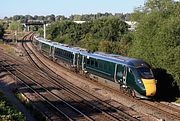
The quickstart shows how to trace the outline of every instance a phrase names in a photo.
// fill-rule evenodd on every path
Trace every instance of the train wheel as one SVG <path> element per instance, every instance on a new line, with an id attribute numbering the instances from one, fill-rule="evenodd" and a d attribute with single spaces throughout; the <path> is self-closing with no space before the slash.
<path id="1" fill-rule="evenodd" d="M 131 97 L 131 91 L 132 93 L 131 88 L 127 88 L 126 90 L 126 94 L 130 97 Z"/>
<path id="2" fill-rule="evenodd" d="M 133 89 L 131 89 L 131 95 L 134 99 L 136 97 L 135 94 L 135 93 Z"/>
<path id="3" fill-rule="evenodd" d="M 89 73 L 85 73 L 85 77 L 88 78 L 90 78 Z"/>

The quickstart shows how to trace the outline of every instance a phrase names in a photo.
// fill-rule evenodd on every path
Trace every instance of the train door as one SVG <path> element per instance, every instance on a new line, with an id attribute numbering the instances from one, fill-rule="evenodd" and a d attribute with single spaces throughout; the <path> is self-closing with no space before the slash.
<path id="1" fill-rule="evenodd" d="M 52 58 L 54 58 L 54 54 L 55 48 L 56 47 L 52 46 L 52 53 L 51 51 L 52 55 Z"/>
<path id="2" fill-rule="evenodd" d="M 83 54 L 81 59 L 82 59 L 81 65 L 82 63 L 82 70 L 84 70 L 85 66 L 84 68 L 85 62 L 85 56 L 84 58 Z"/>
<path id="3" fill-rule="evenodd" d="M 118 64 L 116 67 L 116 73 L 115 71 L 116 75 L 116 80 L 115 78 L 116 82 L 117 82 L 122 84 L 123 82 L 123 70 L 124 70 L 123 66 Z"/>
<path id="4" fill-rule="evenodd" d="M 126 85 L 127 77 L 127 67 L 123 65 L 118 64 L 116 68 L 116 79 L 115 79 L 118 83 Z"/>
<path id="5" fill-rule="evenodd" d="M 76 53 L 76 67 L 78 70 L 79 66 L 79 58 L 80 58 L 78 53 L 77 55 Z"/>
<path id="6" fill-rule="evenodd" d="M 38 47 L 41 52 L 42 50 L 42 44 L 43 43 L 39 42 L 39 47 Z"/>
<path id="7" fill-rule="evenodd" d="M 78 70 L 82 69 L 82 58 L 83 56 L 78 53 L 77 56 L 77 66 Z"/>
<path id="8" fill-rule="evenodd" d="M 75 68 L 76 62 L 76 53 L 72 53 L 73 55 L 73 65 Z"/>
<path id="9" fill-rule="evenodd" d="M 49 55 L 51 58 L 52 56 L 52 49 L 53 49 L 51 45 L 50 44 Z"/>
<path id="10" fill-rule="evenodd" d="M 124 66 L 123 77 L 123 84 L 126 85 L 127 77 L 127 70 L 128 70 L 126 66 Z"/>

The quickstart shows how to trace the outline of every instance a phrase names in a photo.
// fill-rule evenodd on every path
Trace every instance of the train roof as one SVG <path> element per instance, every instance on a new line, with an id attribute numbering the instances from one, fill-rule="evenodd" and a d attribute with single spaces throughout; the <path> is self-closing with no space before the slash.
<path id="1" fill-rule="evenodd" d="M 70 47 L 66 44 L 56 43 L 58 42 L 53 42 L 49 40 L 47 40 L 43 38 L 36 37 L 37 40 L 43 43 L 47 44 L 51 46 L 55 46 L 53 47 L 61 49 L 74 53 L 80 53 L 82 55 L 93 58 L 111 62 L 115 63 L 120 64 L 131 66 L 136 68 L 144 66 L 147 67 L 151 67 L 147 63 L 140 59 L 131 58 L 118 55 L 114 54 L 109 54 L 102 52 L 93 52 L 95 53 L 88 52 L 88 50 L 83 48 L 77 47 Z"/>
<path id="2" fill-rule="evenodd" d="M 89 53 L 87 52 L 80 52 L 81 54 L 86 56 L 89 57 L 102 60 L 115 63 L 120 64 L 131 66 L 136 68 L 144 66 L 146 67 L 150 67 L 149 66 L 147 63 L 140 59 L 131 58 L 127 57 L 124 57 L 119 55 L 113 54 L 109 54 L 102 52 Z"/>
<path id="3" fill-rule="evenodd" d="M 57 44 L 59 45 L 52 45 L 56 48 L 62 49 L 73 53 L 79 53 L 79 50 L 71 47 L 66 46 L 62 44 Z"/>
<path id="4" fill-rule="evenodd" d="M 42 43 L 52 46 L 56 48 L 62 49 L 67 51 L 75 53 L 79 53 L 79 51 L 80 50 L 76 49 L 70 47 L 66 44 L 62 44 L 57 42 L 53 42 L 49 40 L 39 37 L 35 37 L 35 39 Z"/>
<path id="5" fill-rule="evenodd" d="M 42 43 L 52 46 L 54 45 L 54 42 L 51 41 L 43 38 L 37 37 L 35 37 L 35 39 Z"/>

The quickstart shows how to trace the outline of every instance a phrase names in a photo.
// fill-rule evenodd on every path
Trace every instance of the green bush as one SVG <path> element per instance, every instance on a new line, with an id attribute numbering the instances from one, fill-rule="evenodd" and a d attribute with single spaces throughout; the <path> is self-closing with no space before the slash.
<path id="1" fill-rule="evenodd" d="M 25 121 L 25 117 L 23 116 L 21 112 L 17 111 L 17 110 L 14 106 L 10 105 L 6 99 L 3 95 L 1 91 L 0 94 L 0 121 L 2 120 L 3 121 Z"/>
<path id="2" fill-rule="evenodd" d="M 23 94 L 17 93 L 16 92 L 16 97 L 24 104 L 22 105 L 26 105 L 25 106 L 32 114 L 38 121 L 45 121 L 46 119 L 46 117 L 39 111 L 34 107 L 33 107 L 32 103 L 26 100 L 22 95 Z"/>

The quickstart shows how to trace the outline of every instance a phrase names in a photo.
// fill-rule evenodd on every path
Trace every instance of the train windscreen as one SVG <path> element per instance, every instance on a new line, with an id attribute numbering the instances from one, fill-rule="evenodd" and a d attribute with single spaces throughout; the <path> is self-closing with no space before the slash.
<path id="1" fill-rule="evenodd" d="M 154 76 L 151 69 L 146 67 L 139 67 L 138 70 L 140 73 L 142 77 L 142 78 L 146 79 L 150 79 L 154 78 Z"/>

